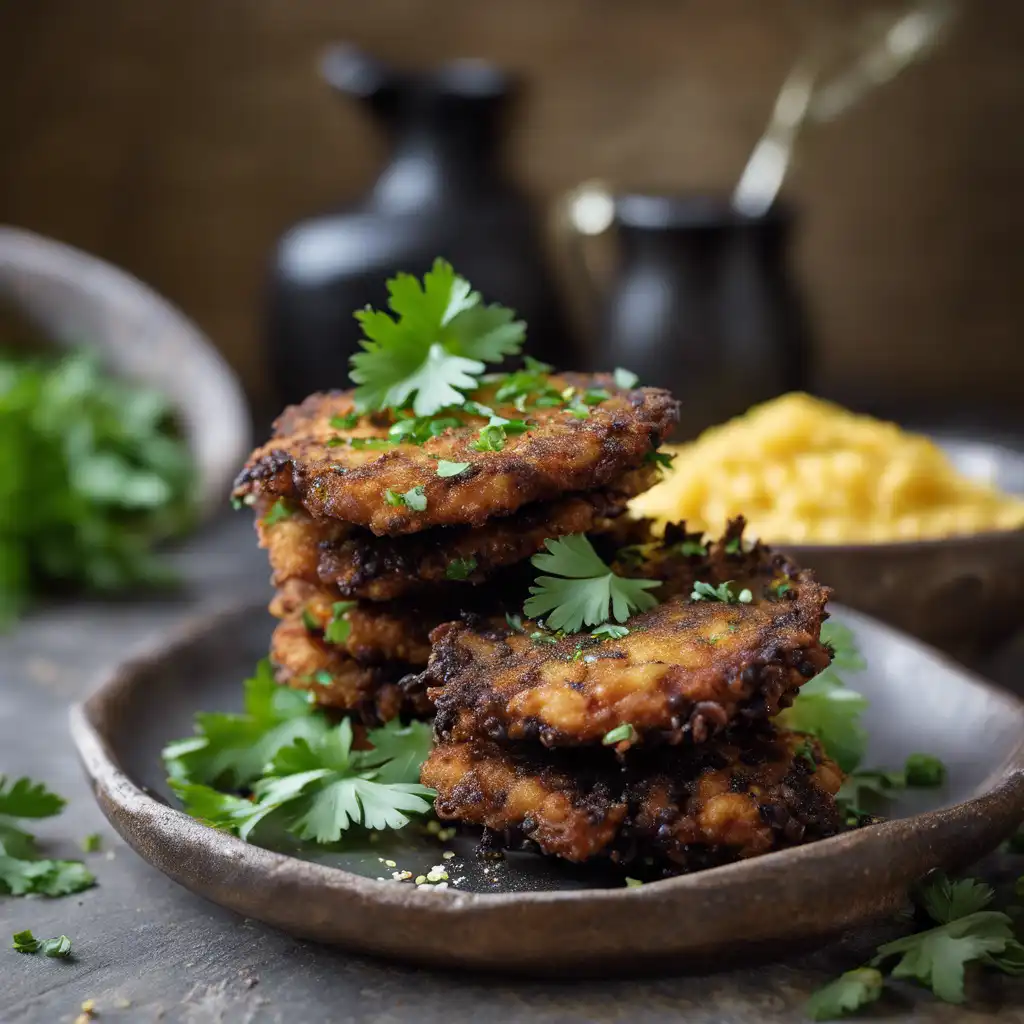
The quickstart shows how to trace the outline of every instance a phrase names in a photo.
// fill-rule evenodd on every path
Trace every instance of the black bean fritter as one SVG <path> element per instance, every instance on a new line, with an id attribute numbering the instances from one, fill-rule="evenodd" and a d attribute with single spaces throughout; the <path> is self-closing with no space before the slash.
<path id="1" fill-rule="evenodd" d="M 769 718 L 790 703 L 799 686 L 829 664 L 832 654 L 818 638 L 830 592 L 812 576 L 759 545 L 745 552 L 737 524 L 705 554 L 683 555 L 676 534 L 626 559 L 635 575 L 664 579 L 667 601 L 628 620 L 629 635 L 617 640 L 597 640 L 585 633 L 565 636 L 545 634 L 536 622 L 524 621 L 518 629 L 496 618 L 444 623 L 431 633 L 432 653 L 424 678 L 437 709 L 436 732 L 445 740 L 460 742 L 486 736 L 501 742 L 537 739 L 547 747 L 595 744 L 619 726 L 632 726 L 632 741 L 702 742 L 737 718 Z M 714 585 L 732 580 L 734 594 L 747 587 L 753 594 L 750 604 L 689 599 L 696 579 Z"/>
<path id="2" fill-rule="evenodd" d="M 630 753 L 623 764 L 605 752 L 512 750 L 489 742 L 440 743 L 423 766 L 421 781 L 439 792 L 434 806 L 439 818 L 484 826 L 503 834 L 514 846 L 522 836 L 544 853 L 577 862 L 603 857 L 626 866 L 639 862 L 667 874 L 710 867 L 827 837 L 839 831 L 841 821 L 833 798 L 842 783 L 842 773 L 812 738 L 764 725 L 737 731 L 701 747 Z"/>
<path id="3" fill-rule="evenodd" d="M 422 445 L 400 444 L 382 451 L 353 445 L 352 440 L 385 439 L 394 420 L 389 412 L 363 416 L 352 429 L 338 429 L 330 420 L 353 413 L 352 392 L 317 393 L 279 416 L 272 439 L 254 452 L 236 482 L 235 496 L 266 495 L 296 500 L 317 518 L 332 518 L 365 527 L 378 536 L 414 533 L 439 526 L 481 526 L 491 517 L 506 516 L 533 502 L 557 500 L 567 493 L 602 488 L 628 471 L 639 467 L 676 425 L 679 406 L 666 391 L 652 388 L 619 389 L 610 375 L 564 374 L 550 377 L 553 388 L 602 389 L 611 396 L 589 407 L 585 418 L 579 418 L 566 406 L 531 408 L 524 413 L 509 404 L 495 405 L 493 384 L 472 395 L 507 420 L 528 419 L 530 430 L 508 436 L 501 451 L 477 451 L 472 445 L 488 418 L 459 413 L 466 425 L 450 428 Z M 402 494 L 422 486 L 427 504 L 422 511 L 386 501 L 386 491 Z M 463 472 L 445 479 L 437 475 L 438 459 L 470 464 Z"/>

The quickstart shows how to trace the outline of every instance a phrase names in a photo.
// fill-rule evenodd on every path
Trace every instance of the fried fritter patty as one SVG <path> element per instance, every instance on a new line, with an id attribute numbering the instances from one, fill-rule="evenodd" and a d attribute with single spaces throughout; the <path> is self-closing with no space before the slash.
<path id="1" fill-rule="evenodd" d="M 440 526 L 481 526 L 491 517 L 508 515 L 533 502 L 554 500 L 567 493 L 602 488 L 629 470 L 638 468 L 673 428 L 678 418 L 678 405 L 665 390 L 649 388 L 626 390 L 616 387 L 612 376 L 567 374 L 550 377 L 551 387 L 578 395 L 605 391 L 609 396 L 585 408 L 579 404 L 517 409 L 513 404 L 495 404 L 496 383 L 484 387 L 472 397 L 506 420 L 526 419 L 530 429 L 508 435 L 500 451 L 479 451 L 472 447 L 489 418 L 460 412 L 455 416 L 465 425 L 449 427 L 422 445 L 402 443 L 383 450 L 365 447 L 367 439 L 385 440 L 395 420 L 389 412 L 362 417 L 350 430 L 330 425 L 354 411 L 352 392 L 319 393 L 288 409 L 276 421 L 273 439 L 254 452 L 236 482 L 235 496 L 270 495 L 297 500 L 316 518 L 333 518 L 364 527 L 381 536 L 414 533 Z M 422 486 L 427 506 L 420 511 L 398 501 L 397 497 Z M 457 475 L 441 478 L 437 473 L 438 459 L 469 464 Z"/>
<path id="2" fill-rule="evenodd" d="M 624 865 L 647 857 L 674 873 L 709 867 L 830 836 L 839 830 L 840 820 L 833 797 L 842 783 L 842 774 L 811 737 L 762 726 L 728 735 L 702 747 L 631 754 L 623 764 L 589 751 L 512 751 L 490 742 L 444 743 L 435 748 L 422 768 L 421 781 L 439 792 L 434 807 L 439 818 L 481 825 L 505 834 L 510 843 L 523 836 L 545 853 L 576 862 L 605 857 Z"/>
<path id="3" fill-rule="evenodd" d="M 276 668 L 278 681 L 289 687 L 311 691 L 319 706 L 353 713 L 367 725 L 379 724 L 404 714 L 419 717 L 429 715 L 431 708 L 421 689 L 406 689 L 399 684 L 410 667 L 395 663 L 384 665 L 362 665 L 340 648 L 326 643 L 308 630 L 299 616 L 282 620 L 274 630 L 271 644 L 270 657 Z"/>
<path id="4" fill-rule="evenodd" d="M 436 728 L 440 737 L 457 742 L 486 736 L 499 741 L 538 739 L 547 747 L 599 743 L 613 728 L 631 726 L 631 742 L 647 739 L 671 743 L 702 742 L 736 718 L 769 718 L 790 703 L 799 686 L 829 664 L 832 653 L 818 639 L 830 591 L 816 582 L 811 572 L 798 569 L 760 545 L 744 552 L 738 524 L 705 554 L 688 555 L 674 550 L 675 534 L 631 564 L 636 575 L 664 579 L 667 601 L 628 620 L 629 634 L 620 639 L 597 640 L 586 633 L 564 636 L 545 632 L 536 622 L 524 621 L 520 629 L 496 619 L 444 623 L 431 633 L 432 654 L 424 677 L 437 708 Z M 716 586 L 732 580 L 732 593 L 751 590 L 750 604 L 690 599 L 696 580 Z"/>
<path id="5" fill-rule="evenodd" d="M 338 598 L 327 589 L 292 578 L 280 587 L 270 605 L 271 614 L 279 618 L 293 620 L 327 651 L 344 654 L 365 665 L 399 662 L 406 664 L 409 671 L 426 666 L 430 651 L 429 634 L 436 625 L 458 615 L 458 606 L 446 600 L 434 601 L 432 606 L 393 602 L 378 605 L 357 603 L 342 612 L 349 626 L 345 642 L 339 645 L 322 642 L 323 633 L 333 618 Z"/>
<path id="6" fill-rule="evenodd" d="M 595 533 L 610 529 L 613 519 L 625 511 L 629 499 L 652 485 L 658 473 L 654 466 L 646 466 L 622 475 L 606 487 L 524 507 L 510 516 L 491 519 L 477 529 L 466 527 L 441 527 L 401 537 L 379 538 L 365 529 L 329 519 L 314 519 L 301 509 L 268 525 L 263 519 L 271 503 L 266 497 L 256 503 L 257 527 L 261 547 L 267 549 L 276 585 L 293 578 L 334 585 L 342 596 L 384 601 L 451 581 L 480 584 L 497 570 L 523 561 L 543 549 L 545 539 L 576 533 Z"/>

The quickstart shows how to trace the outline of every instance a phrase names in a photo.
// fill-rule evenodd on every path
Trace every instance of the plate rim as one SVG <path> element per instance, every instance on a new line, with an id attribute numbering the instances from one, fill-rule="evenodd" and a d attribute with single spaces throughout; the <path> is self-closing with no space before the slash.
<path id="1" fill-rule="evenodd" d="M 828 897 L 829 869 L 838 861 L 869 861 L 875 849 L 905 852 L 902 863 L 895 856 L 867 878 L 868 894 L 851 893 L 837 904 L 826 925 L 816 908 L 805 908 L 812 919 L 807 934 L 827 934 L 874 918 L 893 909 L 911 882 L 931 869 L 964 863 L 995 847 L 1024 817 L 1024 736 L 968 799 L 938 809 L 888 821 L 795 848 L 635 887 L 501 893 L 480 893 L 383 883 L 347 870 L 268 850 L 201 824 L 176 807 L 147 793 L 121 766 L 100 723 L 104 704 L 136 685 L 135 680 L 211 632 L 221 632 L 227 623 L 266 609 L 261 603 L 245 600 L 191 617 L 170 633 L 147 644 L 110 671 L 68 712 L 72 739 L 101 810 L 121 836 L 146 861 L 191 890 L 227 908 L 306 937 L 425 964 L 547 973 L 559 967 L 608 968 L 607 960 L 567 950 L 562 960 L 509 962 L 485 950 L 444 951 L 413 948 L 380 935 L 356 942 L 337 938 L 330 926 L 311 922 L 308 929 L 287 912 L 269 914 L 252 911 L 247 892 L 216 893 L 215 879 L 198 885 L 184 880 L 189 872 L 160 849 L 191 853 L 296 892 L 329 894 L 332 900 L 349 898 L 362 907 L 424 918 L 412 931 L 426 923 L 457 923 L 476 918 L 495 928 L 556 910 L 576 912 L 589 919 L 615 913 L 624 925 L 639 908 L 658 913 L 664 904 L 684 908 L 692 898 L 710 904 L 734 899 L 733 888 L 753 884 L 771 893 L 792 874 L 799 877 L 810 902 Z M 1024 702 L 931 647 L 871 617 L 839 605 L 830 606 L 844 621 L 878 630 L 955 670 L 963 681 L 993 697 L 1024 719 Z M 630 962 L 614 962 L 619 971 Z"/>

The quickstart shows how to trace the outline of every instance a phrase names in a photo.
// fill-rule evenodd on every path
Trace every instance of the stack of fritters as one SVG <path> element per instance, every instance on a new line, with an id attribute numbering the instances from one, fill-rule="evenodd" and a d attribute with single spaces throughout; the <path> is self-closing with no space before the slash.
<path id="1" fill-rule="evenodd" d="M 437 746 L 423 768 L 422 781 L 438 791 L 438 816 L 486 826 L 514 842 L 525 839 L 544 852 L 574 861 L 600 857 L 635 866 L 634 873 L 691 870 L 831 835 L 840 826 L 834 798 L 843 776 L 814 740 L 774 726 L 771 719 L 794 699 L 800 685 L 830 664 L 831 652 L 819 640 L 829 592 L 809 574 L 759 545 L 744 545 L 740 520 L 719 541 L 706 547 L 698 536 L 670 526 L 662 541 L 651 541 L 644 523 L 629 525 L 633 543 L 618 551 L 617 573 L 662 580 L 657 607 L 629 619 L 624 637 L 553 634 L 536 622 L 477 617 L 441 625 L 433 632 L 431 660 L 423 677 L 436 708 Z"/>
<path id="2" fill-rule="evenodd" d="M 402 678 L 425 668 L 432 629 L 465 611 L 498 614 L 509 597 L 521 603 L 522 589 L 511 582 L 548 539 L 575 533 L 601 534 L 611 529 L 630 499 L 654 484 L 658 470 L 652 456 L 677 419 L 677 404 L 661 389 L 617 387 L 612 376 L 546 375 L 542 391 L 503 396 L 500 382 L 482 387 L 461 409 L 432 418 L 390 412 L 356 415 L 351 391 L 317 394 L 279 416 L 272 439 L 253 454 L 236 483 L 235 497 L 254 506 L 261 545 L 268 550 L 277 592 L 270 609 L 280 619 L 270 652 L 282 683 L 311 690 L 323 705 L 354 713 L 371 723 L 429 711 L 422 688 L 399 685 Z"/>

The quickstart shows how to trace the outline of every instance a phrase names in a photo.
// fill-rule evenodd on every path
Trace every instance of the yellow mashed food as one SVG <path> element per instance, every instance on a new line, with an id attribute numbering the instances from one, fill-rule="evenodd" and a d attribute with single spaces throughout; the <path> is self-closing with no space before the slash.
<path id="1" fill-rule="evenodd" d="M 689 527 L 718 536 L 728 518 L 743 513 L 750 525 L 750 534 L 768 542 L 812 543 L 879 542 L 934 538 L 1024 527 L 1024 502 L 961 475 L 938 446 L 929 439 L 801 393 L 791 393 L 752 409 L 742 416 L 706 431 L 693 443 L 667 448 L 676 458 L 660 484 L 632 502 L 633 511 L 664 522 L 685 519 Z"/>

